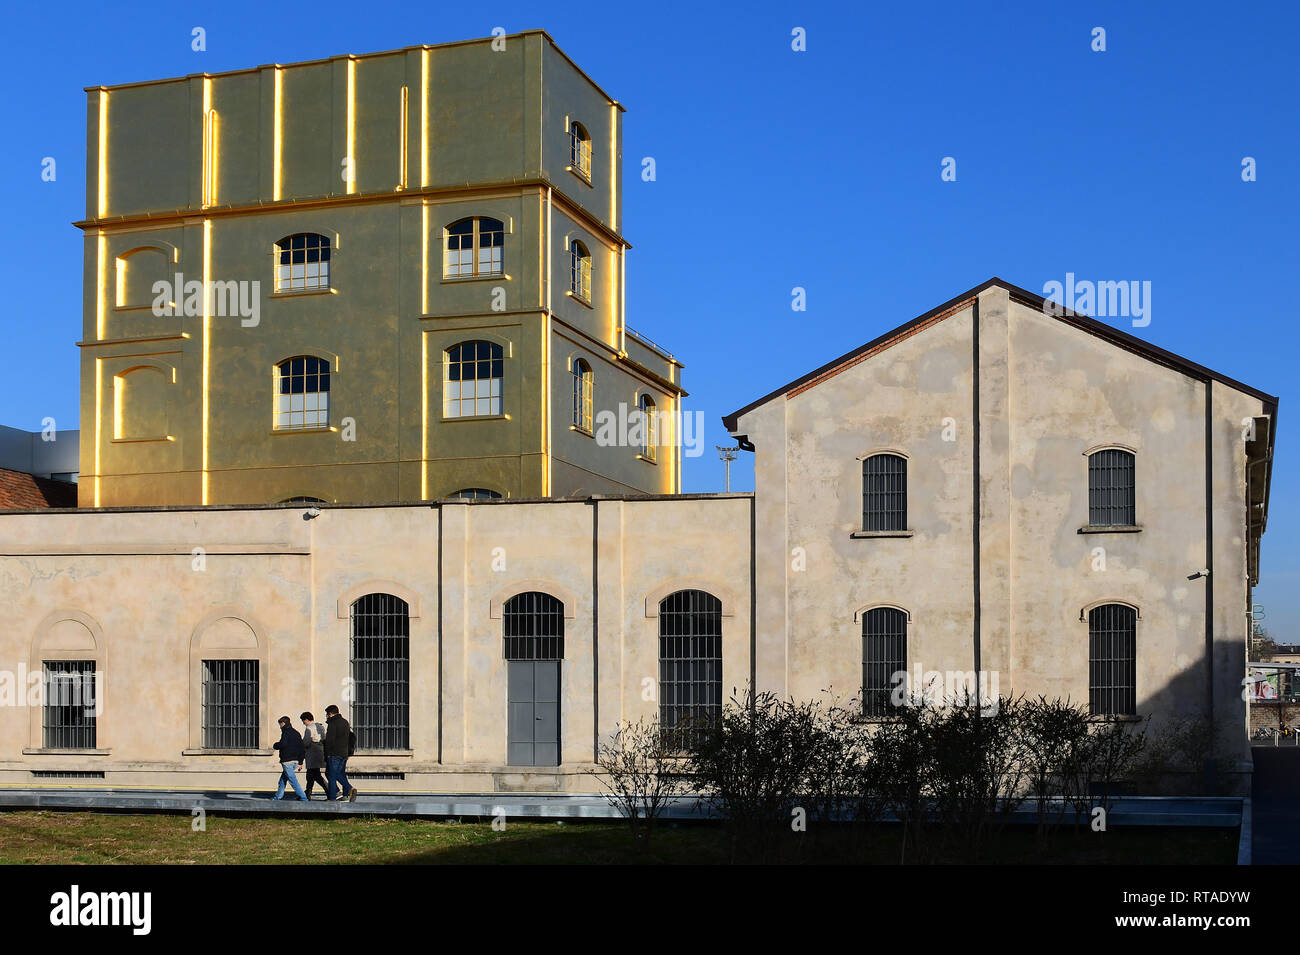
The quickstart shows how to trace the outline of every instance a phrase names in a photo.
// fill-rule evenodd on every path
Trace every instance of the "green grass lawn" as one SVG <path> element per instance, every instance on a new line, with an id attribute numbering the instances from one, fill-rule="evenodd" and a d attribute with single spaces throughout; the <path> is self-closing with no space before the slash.
<path id="1" fill-rule="evenodd" d="M 571 864 L 726 864 L 733 859 L 728 832 L 713 823 L 658 828 L 648 845 L 632 841 L 626 824 L 616 822 L 549 823 L 508 821 L 504 831 L 493 831 L 489 820 L 456 822 L 364 817 L 309 819 L 222 817 L 208 814 L 206 831 L 192 831 L 190 816 L 33 811 L 0 812 L 0 864 L 519 864 L 542 863 Z M 1008 829 L 985 847 L 977 861 L 1012 863 L 1060 863 L 1235 864 L 1237 847 L 1237 829 L 1131 829 L 1061 832 L 1041 846 L 1030 829 Z M 861 840 L 849 839 L 843 830 L 781 834 L 761 860 L 803 863 L 897 863 L 901 834 L 898 826 L 876 826 Z M 969 857 L 948 849 L 930 856 L 931 861 L 960 861 Z M 737 861 L 755 860 L 745 845 L 738 846 Z"/>

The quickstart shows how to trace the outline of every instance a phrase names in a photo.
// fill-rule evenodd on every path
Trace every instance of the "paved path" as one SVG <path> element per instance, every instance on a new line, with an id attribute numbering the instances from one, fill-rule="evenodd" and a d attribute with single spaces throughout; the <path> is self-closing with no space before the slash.
<path id="1" fill-rule="evenodd" d="M 0 788 L 0 810 L 21 809 L 190 813 L 196 808 L 219 814 L 298 815 L 379 815 L 424 818 L 458 818 L 491 817 L 502 811 L 511 818 L 574 819 L 619 819 L 619 812 L 598 794 L 418 793 L 361 795 L 355 803 L 317 801 L 271 800 L 268 794 L 244 792 L 41 788 Z M 1222 797 L 1129 797 L 1116 799 L 1108 816 L 1109 826 L 1186 826 L 1237 827 L 1241 820 L 1241 799 Z M 710 814 L 699 809 L 694 796 L 677 801 L 664 812 L 666 818 L 685 819 L 706 817 Z M 1031 806 L 1021 806 L 1014 821 L 1032 823 L 1034 819 Z"/>
<path id="2" fill-rule="evenodd" d="M 1300 861 L 1300 747 L 1257 746 L 1252 748 L 1254 771 L 1252 779 L 1252 865 L 1280 864 L 1293 865 Z"/>

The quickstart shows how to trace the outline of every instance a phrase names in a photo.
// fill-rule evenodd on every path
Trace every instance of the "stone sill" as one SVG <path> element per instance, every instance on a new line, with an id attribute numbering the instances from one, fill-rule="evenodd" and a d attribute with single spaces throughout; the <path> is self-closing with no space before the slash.
<path id="1" fill-rule="evenodd" d="M 90 749 L 59 749 L 37 748 L 23 748 L 21 751 L 23 755 L 35 755 L 90 756 L 106 756 L 111 755 L 111 749 L 104 748 Z"/>
<path id="2" fill-rule="evenodd" d="M 892 538 L 910 538 L 914 536 L 914 530 L 886 531 L 863 531 L 855 531 L 850 534 L 850 539 Z"/>
<path id="3" fill-rule="evenodd" d="M 271 749 L 201 749 L 186 749 L 182 751 L 181 756 L 272 756 L 277 754 Z"/>
<path id="4" fill-rule="evenodd" d="M 1141 532 L 1143 528 L 1138 525 L 1085 525 L 1077 530 L 1078 534 L 1122 533 L 1134 533 Z"/>

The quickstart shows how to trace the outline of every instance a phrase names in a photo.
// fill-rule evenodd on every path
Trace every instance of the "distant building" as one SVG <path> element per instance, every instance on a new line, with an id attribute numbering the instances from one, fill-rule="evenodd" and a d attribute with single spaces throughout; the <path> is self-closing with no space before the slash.
<path id="1" fill-rule="evenodd" d="M 622 232 L 622 108 L 539 30 L 511 36 L 88 89 L 84 323 L 81 345 L 82 506 L 259 504 L 300 499 L 347 502 L 676 492 L 680 489 L 679 442 L 673 428 L 683 394 L 680 361 L 627 327 L 624 311 L 626 240 Z M 666 424 L 641 441 L 601 441 L 595 410 L 652 411 Z"/>
<path id="2" fill-rule="evenodd" d="M 78 502 L 78 434 L 77 430 L 34 432 L 0 425 L 0 509 L 59 507 L 76 507 Z"/>

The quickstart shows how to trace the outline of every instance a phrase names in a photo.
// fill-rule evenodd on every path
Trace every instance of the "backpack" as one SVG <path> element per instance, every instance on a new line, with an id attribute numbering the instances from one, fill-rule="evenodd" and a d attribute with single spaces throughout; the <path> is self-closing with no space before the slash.
<path id="1" fill-rule="evenodd" d="M 348 757 L 352 757 L 355 753 L 356 747 L 356 733 L 350 729 L 349 731 L 348 750 Z"/>

